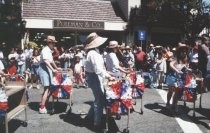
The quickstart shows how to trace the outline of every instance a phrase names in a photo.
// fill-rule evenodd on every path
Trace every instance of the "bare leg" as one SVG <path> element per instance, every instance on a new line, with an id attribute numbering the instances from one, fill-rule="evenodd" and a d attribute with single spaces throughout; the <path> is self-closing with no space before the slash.
<path id="1" fill-rule="evenodd" d="M 173 87 L 169 87 L 167 95 L 167 105 L 171 104 L 170 103 L 171 98 L 173 93 L 173 89 L 175 89 Z"/>
<path id="2" fill-rule="evenodd" d="M 46 101 L 48 100 L 49 92 L 49 87 L 45 87 L 44 90 L 44 92 L 42 98 L 41 105 L 45 105 Z"/>

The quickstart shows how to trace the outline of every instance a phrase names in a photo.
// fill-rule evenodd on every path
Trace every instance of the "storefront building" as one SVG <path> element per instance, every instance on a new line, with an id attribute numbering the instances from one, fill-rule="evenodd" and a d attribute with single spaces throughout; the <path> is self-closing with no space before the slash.
<path id="1" fill-rule="evenodd" d="M 108 37 L 111 40 L 117 40 L 120 44 L 126 42 L 126 33 L 125 33 L 127 22 L 121 18 L 123 18 L 123 13 L 117 7 L 117 10 L 111 1 L 91 0 L 56 0 L 52 1 L 48 0 L 32 0 L 27 3 L 23 3 L 22 15 L 22 19 L 26 21 L 26 27 L 30 37 L 30 40 L 33 40 L 37 34 L 54 34 L 60 43 L 66 45 L 79 45 L 83 44 L 87 35 L 92 32 L 97 32 L 99 35 Z"/>

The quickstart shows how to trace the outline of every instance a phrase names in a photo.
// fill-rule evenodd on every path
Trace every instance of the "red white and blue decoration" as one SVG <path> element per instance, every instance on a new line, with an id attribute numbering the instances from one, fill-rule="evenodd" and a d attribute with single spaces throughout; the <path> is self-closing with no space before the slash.
<path id="1" fill-rule="evenodd" d="M 9 107 L 7 99 L 9 98 L 6 96 L 6 93 L 1 87 L 0 92 L 0 118 L 5 116 L 6 112 L 7 111 Z"/>
<path id="2" fill-rule="evenodd" d="M 54 78 L 53 76 L 51 88 L 51 93 L 53 97 L 62 98 L 68 98 L 72 90 L 72 82 L 68 74 L 61 73 L 57 74 Z"/>
<path id="3" fill-rule="evenodd" d="M 185 78 L 184 88 L 185 86 L 185 88 L 183 92 L 183 100 L 188 101 L 190 101 L 195 100 L 196 94 L 197 85 L 195 77 L 193 75 L 187 74 Z"/>
<path id="4" fill-rule="evenodd" d="M 133 92 L 133 96 L 132 94 L 133 98 L 141 98 L 143 95 L 145 88 L 144 82 L 144 78 L 142 76 L 141 72 L 138 72 L 134 73 L 136 72 L 131 72 L 129 76 L 130 82 L 132 84 Z"/>
<path id="5" fill-rule="evenodd" d="M 128 81 L 122 80 L 124 81 L 118 81 L 114 83 L 109 87 L 111 88 L 106 89 L 106 103 L 109 109 L 110 113 L 117 114 L 127 114 L 129 109 L 133 108 L 132 101 L 132 87 L 131 89 L 130 84 Z"/>

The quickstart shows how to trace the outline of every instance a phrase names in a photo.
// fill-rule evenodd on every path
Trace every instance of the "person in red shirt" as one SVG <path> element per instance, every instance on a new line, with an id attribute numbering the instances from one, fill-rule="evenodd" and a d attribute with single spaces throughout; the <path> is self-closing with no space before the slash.
<path id="1" fill-rule="evenodd" d="M 136 66 L 137 70 L 139 70 L 143 69 L 144 59 L 146 55 L 144 51 L 143 52 L 142 47 L 138 47 L 136 55 Z"/>

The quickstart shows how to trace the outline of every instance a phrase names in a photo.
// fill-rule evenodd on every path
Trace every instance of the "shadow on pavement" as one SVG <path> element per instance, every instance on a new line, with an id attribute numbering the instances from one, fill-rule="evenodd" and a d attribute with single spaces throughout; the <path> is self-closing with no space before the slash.
<path id="1" fill-rule="evenodd" d="M 210 109 L 208 108 L 209 109 L 205 108 L 196 108 L 195 111 L 203 116 L 195 116 L 195 118 L 192 117 L 194 116 L 191 116 L 194 122 L 198 124 L 202 125 L 208 129 L 210 129 L 209 125 L 208 124 L 210 123 L 208 123 L 210 119 Z"/>
<path id="2" fill-rule="evenodd" d="M 166 108 L 165 105 L 165 103 L 153 103 L 151 104 L 145 104 L 144 107 L 158 113 L 160 113 L 170 117 L 174 117 L 174 114 L 169 110 L 171 109 Z M 162 106 L 163 104 L 164 106 Z"/>
<path id="3" fill-rule="evenodd" d="M 91 123 L 93 122 L 89 121 L 86 120 L 80 117 L 82 116 L 79 114 L 69 113 L 71 114 L 62 114 L 59 116 L 61 120 L 62 119 L 65 122 L 69 123 L 75 126 L 81 127 L 85 127 L 91 131 L 99 133 L 99 132 L 103 132 L 103 130 L 99 131 L 94 129 L 93 125 Z M 109 118 L 109 123 L 108 121 L 109 127 L 109 132 L 114 133 L 118 132 L 119 130 L 115 121 L 114 118 L 110 117 Z M 103 129 L 105 129 L 106 122 L 105 120 L 106 116 L 105 115 L 103 116 L 102 125 Z"/>
<path id="4" fill-rule="evenodd" d="M 13 133 L 21 126 L 23 121 L 21 120 L 16 119 L 12 119 L 9 123 L 8 127 L 9 129 L 9 133 Z M 0 124 L 0 132 L 2 133 L 6 133 L 5 129 L 5 125 L 1 123 Z"/>
<path id="5" fill-rule="evenodd" d="M 83 103 L 87 104 L 91 106 L 93 103 L 93 101 L 87 101 Z"/>
<path id="6" fill-rule="evenodd" d="M 55 111 L 54 114 L 58 114 L 61 113 L 66 112 L 68 106 L 67 103 L 61 102 L 56 102 L 54 103 L 54 107 Z M 32 102 L 28 103 L 29 108 L 35 111 L 39 111 L 39 104 L 41 103 L 37 102 Z M 47 109 L 50 110 L 52 109 L 52 102 L 48 102 L 46 106 Z"/>

